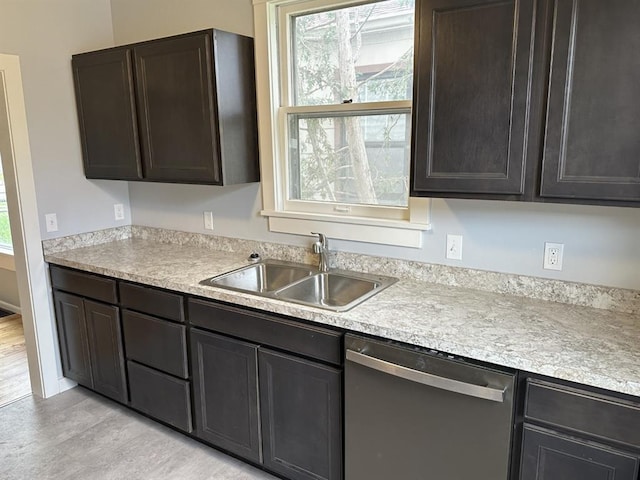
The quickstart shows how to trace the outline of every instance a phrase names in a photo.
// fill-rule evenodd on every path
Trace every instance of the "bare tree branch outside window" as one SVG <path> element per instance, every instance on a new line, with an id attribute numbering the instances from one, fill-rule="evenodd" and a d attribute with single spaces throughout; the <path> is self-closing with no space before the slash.
<path id="1" fill-rule="evenodd" d="M 387 0 L 380 2 L 294 17 L 293 68 L 295 105 L 328 105 L 351 101 L 355 103 L 411 99 L 413 56 L 413 0 Z M 375 205 L 406 206 L 408 201 L 410 117 L 409 112 L 374 114 L 365 112 L 352 115 L 292 115 L 290 119 L 291 199 Z"/>

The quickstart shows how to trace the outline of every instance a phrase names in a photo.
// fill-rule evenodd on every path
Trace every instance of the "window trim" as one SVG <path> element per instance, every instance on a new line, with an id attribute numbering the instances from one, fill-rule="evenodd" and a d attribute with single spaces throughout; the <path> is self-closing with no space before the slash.
<path id="1" fill-rule="evenodd" d="M 259 142 L 260 147 L 263 208 L 261 215 L 267 217 L 270 231 L 307 235 L 312 231 L 322 231 L 333 238 L 418 248 L 422 246 L 423 232 L 431 229 L 430 220 L 430 199 L 422 197 L 409 197 L 408 207 L 368 206 L 322 202 L 322 208 L 316 210 L 314 202 L 288 200 L 288 161 L 283 132 L 288 128 L 287 115 L 293 113 L 319 113 L 335 114 L 356 113 L 373 104 L 346 104 L 306 107 L 302 106 L 292 106 L 290 102 L 283 105 L 281 95 L 289 95 L 288 88 L 289 80 L 281 82 L 283 74 L 288 76 L 290 69 L 277 60 L 284 36 L 279 36 L 277 31 L 280 17 L 287 19 L 293 12 L 323 10 L 338 6 L 351 6 L 365 3 L 361 0 L 254 0 L 255 44 Z M 375 102 L 377 112 L 406 111 L 410 114 L 411 100 L 405 101 Z M 284 53 L 289 63 L 291 54 L 288 41 Z M 289 30 L 289 21 L 284 21 L 285 27 Z M 377 213 L 385 210 L 386 215 Z"/>

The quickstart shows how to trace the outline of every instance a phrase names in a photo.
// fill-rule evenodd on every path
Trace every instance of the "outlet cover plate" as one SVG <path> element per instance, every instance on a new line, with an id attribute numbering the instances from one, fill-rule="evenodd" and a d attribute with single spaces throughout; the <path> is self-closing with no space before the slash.
<path id="1" fill-rule="evenodd" d="M 124 220 L 124 208 L 123 204 L 114 204 L 114 214 L 115 220 Z"/>
<path id="2" fill-rule="evenodd" d="M 563 263 L 563 252 L 564 244 L 559 243 L 555 243 L 545 242 L 543 269 L 561 271 Z"/>

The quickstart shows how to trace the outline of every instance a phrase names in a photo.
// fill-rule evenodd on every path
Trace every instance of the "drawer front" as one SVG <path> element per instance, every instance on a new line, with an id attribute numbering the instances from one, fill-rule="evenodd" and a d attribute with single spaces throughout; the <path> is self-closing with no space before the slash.
<path id="1" fill-rule="evenodd" d="M 184 305 L 182 296 L 178 294 L 163 291 L 138 285 L 122 282 L 119 286 L 120 297 L 122 306 L 128 308 L 152 315 L 179 322 L 184 322 Z"/>
<path id="2" fill-rule="evenodd" d="M 582 433 L 636 447 L 640 447 L 640 406 L 611 397 L 537 380 L 529 379 L 527 386 L 527 394 L 525 408 L 525 418 L 572 431 Z"/>
<path id="3" fill-rule="evenodd" d="M 551 479 L 584 480 L 637 480 L 640 463 L 640 458 L 636 455 L 622 451 L 591 441 L 584 441 L 544 429 L 524 424 L 520 480 L 547 480 Z"/>
<path id="4" fill-rule="evenodd" d="M 129 385 L 130 398 L 132 407 L 188 433 L 192 432 L 191 404 L 189 382 L 175 378 L 139 364 L 128 361 Z"/>
<path id="5" fill-rule="evenodd" d="M 189 317 L 191 325 L 238 337 L 258 343 L 284 349 L 284 350 L 338 365 L 342 364 L 342 347 L 343 333 L 303 324 L 293 320 L 283 319 L 234 307 L 196 299 L 189 299 Z"/>
<path id="6" fill-rule="evenodd" d="M 113 279 L 101 277 L 92 274 L 66 269 L 51 265 L 50 268 L 51 281 L 54 288 L 97 300 L 109 303 L 117 303 L 116 281 Z"/>
<path id="7" fill-rule="evenodd" d="M 186 349 L 186 327 L 181 325 L 134 312 L 125 310 L 122 315 L 125 347 L 127 358 L 182 378 L 188 378 L 187 354 Z"/>

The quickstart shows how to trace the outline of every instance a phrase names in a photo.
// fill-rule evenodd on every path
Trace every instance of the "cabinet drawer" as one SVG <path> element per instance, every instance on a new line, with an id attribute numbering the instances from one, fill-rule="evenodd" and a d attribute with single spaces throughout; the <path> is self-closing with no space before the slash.
<path id="1" fill-rule="evenodd" d="M 636 447 L 640 447 L 640 405 L 627 402 L 603 395 L 538 380 L 528 379 L 525 409 L 525 418 L 538 421 L 567 430 L 582 433 Z"/>
<path id="2" fill-rule="evenodd" d="M 342 358 L 342 333 L 322 328 L 307 325 L 291 320 L 279 318 L 230 306 L 194 299 L 189 299 L 189 318 L 192 325 L 241 338 L 258 343 L 272 346 L 305 356 L 340 365 Z"/>
<path id="3" fill-rule="evenodd" d="M 640 463 L 640 458 L 636 455 L 591 441 L 585 441 L 544 429 L 524 424 L 520 480 L 567 479 L 592 480 L 636 480 Z"/>
<path id="4" fill-rule="evenodd" d="M 51 283 L 54 288 L 77 294 L 82 296 L 109 303 L 117 303 L 116 281 L 113 279 L 101 277 L 91 274 L 63 268 L 52 265 L 50 267 Z"/>
<path id="5" fill-rule="evenodd" d="M 122 306 L 131 309 L 179 322 L 184 322 L 183 297 L 180 295 L 155 289 L 123 282 L 119 286 L 120 297 Z"/>
<path id="6" fill-rule="evenodd" d="M 167 423 L 186 432 L 192 432 L 191 404 L 189 382 L 175 378 L 139 364 L 128 361 L 129 387 L 131 402 L 131 406 L 157 419 Z"/>
<path id="7" fill-rule="evenodd" d="M 127 358 L 163 371 L 170 374 L 186 379 L 188 375 L 186 344 L 186 327 L 142 314 L 125 310 L 122 315 L 125 345 Z"/>

